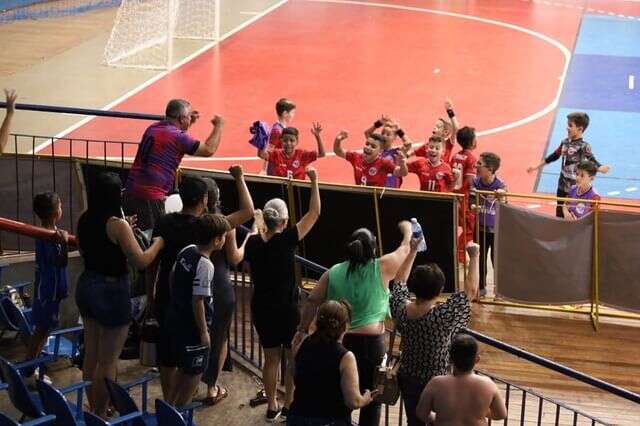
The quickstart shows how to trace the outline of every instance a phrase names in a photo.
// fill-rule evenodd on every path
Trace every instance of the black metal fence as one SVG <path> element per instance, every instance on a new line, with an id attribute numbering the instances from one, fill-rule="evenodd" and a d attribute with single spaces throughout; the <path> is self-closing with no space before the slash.
<path id="1" fill-rule="evenodd" d="M 528 424 L 579 425 L 609 425 L 610 423 L 529 389 L 519 386 L 485 371 L 477 371 L 478 373 L 489 377 L 496 383 L 503 394 L 509 415 L 506 420 L 494 421 L 489 420 L 489 424 L 518 425 Z M 233 272 L 236 291 L 236 308 L 230 336 L 230 349 L 257 368 L 262 368 L 263 354 L 251 322 L 250 300 L 252 285 L 250 275 L 245 265 L 241 265 Z M 483 343 L 562 374 L 570 378 L 586 383 L 604 391 L 621 397 L 636 403 L 640 403 L 640 395 L 584 374 L 549 360 L 468 329 L 464 330 Z M 405 424 L 402 399 L 395 406 L 384 405 L 381 422 L 386 426 L 399 426 Z M 299 256 L 295 258 L 305 272 L 323 273 L 326 268 Z"/>

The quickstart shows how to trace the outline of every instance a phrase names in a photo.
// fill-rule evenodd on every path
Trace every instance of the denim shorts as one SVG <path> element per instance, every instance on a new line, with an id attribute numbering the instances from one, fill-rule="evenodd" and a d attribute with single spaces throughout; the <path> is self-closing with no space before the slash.
<path id="1" fill-rule="evenodd" d="M 124 275 L 117 277 L 103 275 L 86 269 L 79 277 L 76 292 L 76 303 L 82 317 L 94 319 L 101 325 L 105 327 L 119 327 L 127 325 L 131 322 L 132 316 L 131 293 L 129 275 Z"/>

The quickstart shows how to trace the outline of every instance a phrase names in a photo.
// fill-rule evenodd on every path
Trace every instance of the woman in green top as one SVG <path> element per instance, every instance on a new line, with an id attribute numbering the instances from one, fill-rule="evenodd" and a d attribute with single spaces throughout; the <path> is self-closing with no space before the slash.
<path id="1" fill-rule="evenodd" d="M 393 252 L 378 258 L 376 254 L 376 240 L 372 233 L 364 228 L 356 230 L 352 235 L 347 245 L 348 260 L 335 265 L 321 276 L 319 282 L 310 294 L 303 308 L 300 326 L 294 340 L 294 345 L 304 338 L 314 317 L 317 308 L 324 300 L 347 300 L 354 309 L 350 328 L 342 341 L 346 348 L 355 354 L 357 365 L 361 392 L 372 388 L 375 369 L 381 362 L 385 353 L 384 336 L 384 321 L 389 311 L 389 283 L 395 276 L 408 254 L 411 235 L 411 224 L 406 220 L 398 225 L 403 238 L 399 247 Z M 359 425 L 378 425 L 380 418 L 380 404 L 373 403 L 360 410 Z"/>

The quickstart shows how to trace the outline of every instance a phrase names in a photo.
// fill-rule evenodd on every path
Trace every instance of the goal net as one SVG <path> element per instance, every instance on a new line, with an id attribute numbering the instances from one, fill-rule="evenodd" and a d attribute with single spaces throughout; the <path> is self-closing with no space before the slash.
<path id="1" fill-rule="evenodd" d="M 104 62 L 109 66 L 155 69 L 169 69 L 172 63 L 174 39 L 179 38 L 210 40 L 219 40 L 220 0 L 122 0 L 116 16 L 115 22 L 104 52 Z"/>

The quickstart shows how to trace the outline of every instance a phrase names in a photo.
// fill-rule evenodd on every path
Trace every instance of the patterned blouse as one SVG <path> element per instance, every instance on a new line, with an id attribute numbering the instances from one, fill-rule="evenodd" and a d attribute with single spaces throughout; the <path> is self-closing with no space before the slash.
<path id="1" fill-rule="evenodd" d="M 419 318 L 411 319 L 407 318 L 406 304 L 409 300 L 409 291 L 405 285 L 393 283 L 391 299 L 391 312 L 396 324 L 396 328 L 402 334 L 400 365 L 399 375 L 419 378 L 426 384 L 433 376 L 444 375 L 448 372 L 449 360 L 449 350 L 451 339 L 460 329 L 467 326 L 470 320 L 471 310 L 469 299 L 464 292 L 455 293 L 445 302 L 435 306 L 427 313 Z"/>

